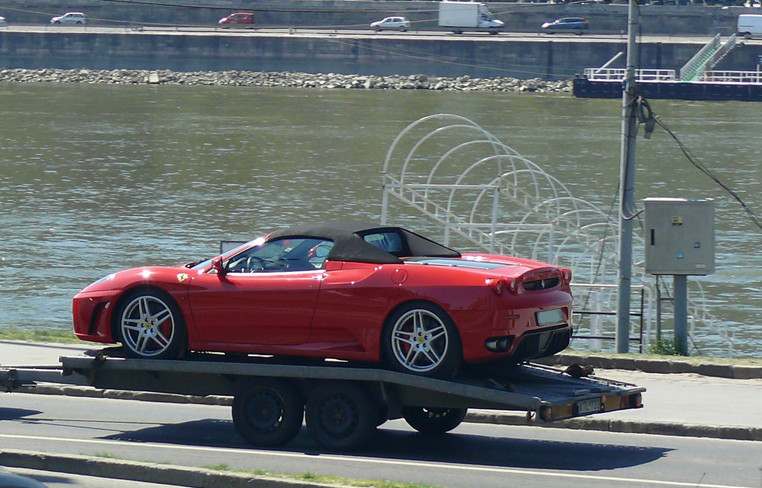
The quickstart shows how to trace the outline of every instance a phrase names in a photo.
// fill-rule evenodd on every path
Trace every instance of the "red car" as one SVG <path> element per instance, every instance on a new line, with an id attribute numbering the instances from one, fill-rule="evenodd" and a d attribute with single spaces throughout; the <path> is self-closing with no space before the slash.
<path id="1" fill-rule="evenodd" d="M 217 24 L 224 28 L 234 26 L 253 27 L 254 23 L 254 13 L 238 12 L 229 15 L 219 20 Z"/>
<path id="2" fill-rule="evenodd" d="M 349 222 L 305 225 L 278 231 L 207 260 L 176 267 L 143 267 L 114 273 L 93 283 L 73 298 L 74 333 L 82 340 L 105 343 L 121 342 L 127 356 L 142 358 L 180 358 L 189 351 L 197 351 L 313 357 L 380 363 L 396 370 L 428 376 L 449 377 L 464 363 L 476 363 L 499 360 L 511 363 L 551 355 L 567 347 L 571 334 L 571 270 L 520 258 L 482 254 L 462 254 L 403 228 Z"/>

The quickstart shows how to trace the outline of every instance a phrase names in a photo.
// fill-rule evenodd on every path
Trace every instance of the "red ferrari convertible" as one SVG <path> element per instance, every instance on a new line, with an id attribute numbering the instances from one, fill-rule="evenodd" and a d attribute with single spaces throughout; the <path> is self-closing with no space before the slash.
<path id="1" fill-rule="evenodd" d="M 515 363 L 554 354 L 567 347 L 571 334 L 571 270 L 520 258 L 481 254 L 462 254 L 401 227 L 346 222 L 307 225 L 281 230 L 204 261 L 173 267 L 143 267 L 114 273 L 91 284 L 73 298 L 74 333 L 82 340 L 105 343 L 121 342 L 126 355 L 141 358 L 180 358 L 189 351 L 198 351 L 312 357 L 381 363 L 396 370 L 425 376 L 448 377 L 463 364 L 502 360 Z"/>

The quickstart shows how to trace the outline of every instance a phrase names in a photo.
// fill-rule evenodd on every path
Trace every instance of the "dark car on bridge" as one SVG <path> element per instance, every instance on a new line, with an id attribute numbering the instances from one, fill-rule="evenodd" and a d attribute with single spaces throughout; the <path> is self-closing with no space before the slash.
<path id="1" fill-rule="evenodd" d="M 588 22 L 585 18 L 579 17 L 566 17 L 542 24 L 540 31 L 549 34 L 571 32 L 581 36 L 584 31 L 588 30 L 589 26 Z"/>

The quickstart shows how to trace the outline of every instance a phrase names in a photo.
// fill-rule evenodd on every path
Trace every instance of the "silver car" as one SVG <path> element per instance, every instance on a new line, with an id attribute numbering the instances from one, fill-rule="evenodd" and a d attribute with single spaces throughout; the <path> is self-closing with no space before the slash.
<path id="1" fill-rule="evenodd" d="M 589 27 L 588 21 L 584 18 L 580 17 L 566 17 L 542 24 L 541 31 L 548 34 L 561 33 L 574 33 L 581 36 Z"/>
<path id="2" fill-rule="evenodd" d="M 87 23 L 86 17 L 83 13 L 79 12 L 68 12 L 61 16 L 54 17 L 49 21 L 53 24 L 79 24 L 83 25 Z"/>
<path id="3" fill-rule="evenodd" d="M 369 25 L 377 32 L 384 30 L 398 30 L 404 32 L 408 30 L 410 24 L 407 18 L 403 17 L 387 17 L 381 20 L 373 22 Z"/>

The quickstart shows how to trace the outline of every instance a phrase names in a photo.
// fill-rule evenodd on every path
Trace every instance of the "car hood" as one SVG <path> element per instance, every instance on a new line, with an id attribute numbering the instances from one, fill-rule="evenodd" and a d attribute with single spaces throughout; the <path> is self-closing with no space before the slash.
<path id="1" fill-rule="evenodd" d="M 124 270 L 107 275 L 97 280 L 86 287 L 79 293 L 86 293 L 100 291 L 117 290 L 136 285 L 143 284 L 161 283 L 166 284 L 183 284 L 189 282 L 192 275 L 203 273 L 203 270 L 196 269 L 192 270 L 183 265 L 176 266 L 148 266 Z"/>

